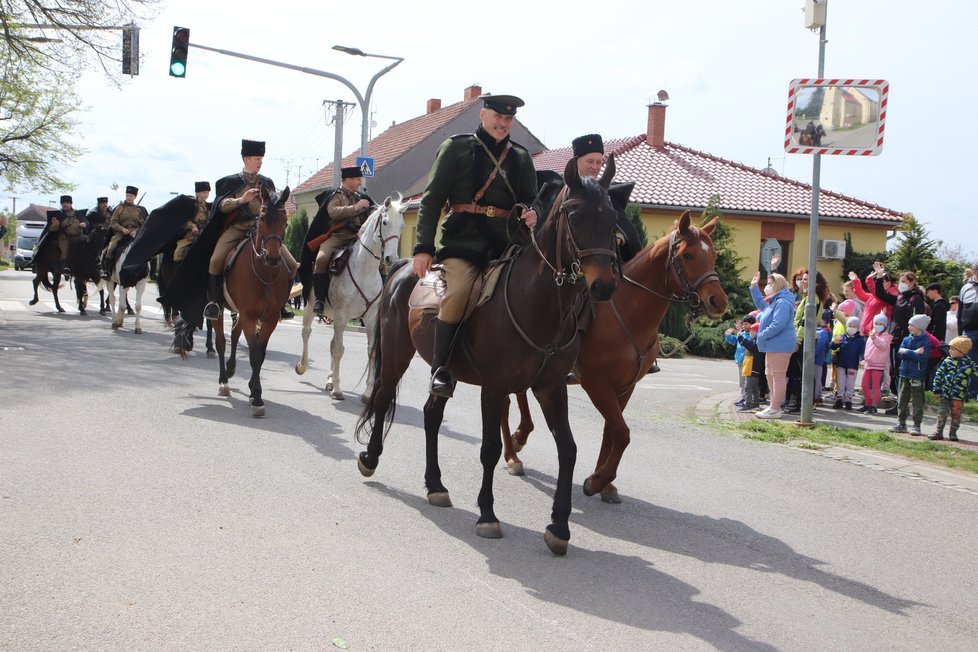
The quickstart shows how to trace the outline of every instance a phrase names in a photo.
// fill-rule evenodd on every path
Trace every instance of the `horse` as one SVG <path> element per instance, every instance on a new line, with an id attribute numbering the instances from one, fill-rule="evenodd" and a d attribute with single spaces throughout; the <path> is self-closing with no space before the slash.
<path id="1" fill-rule="evenodd" d="M 621 458 L 630 440 L 630 431 L 622 414 L 636 385 L 650 370 L 658 352 L 658 328 L 670 304 L 676 302 L 687 304 L 695 315 L 702 309 L 710 318 L 719 318 L 726 310 L 728 301 L 715 270 L 716 254 L 711 239 L 718 217 L 699 228 L 691 225 L 690 212 L 686 211 L 677 222 L 674 229 L 644 249 L 623 267 L 620 287 L 609 302 L 596 305 L 594 317 L 582 339 L 577 365 L 580 384 L 605 421 L 600 452 L 594 471 L 584 482 L 584 492 L 588 497 L 600 492 L 602 501 L 609 503 L 621 503 L 619 492 L 613 484 Z M 517 455 L 526 443 L 533 426 L 525 396 L 518 396 L 521 418 L 519 429 L 510 436 L 504 419 L 503 444 L 508 468 L 511 474 L 522 475 L 522 464 Z"/>
<path id="2" fill-rule="evenodd" d="M 404 225 L 403 213 L 406 208 L 399 194 L 394 198 L 388 197 L 382 206 L 378 206 L 360 228 L 346 267 L 331 280 L 327 297 L 325 314 L 332 320 L 333 336 L 330 345 L 331 365 L 324 389 L 336 400 L 342 400 L 344 396 L 340 384 L 340 363 L 344 352 L 343 337 L 349 321 L 358 318 L 362 319 L 368 339 L 367 348 L 373 351 L 377 305 L 384 283 L 386 272 L 399 256 L 399 244 Z M 303 375 L 308 368 L 309 349 L 308 344 L 315 315 L 312 310 L 306 310 L 303 315 L 301 360 L 295 365 L 296 374 Z M 366 399 L 372 389 L 374 380 L 373 367 L 368 364 L 367 381 L 362 400 Z M 314 301 L 312 284 L 304 292 L 307 305 Z"/>
<path id="3" fill-rule="evenodd" d="M 123 272 L 126 257 L 133 242 L 133 236 L 126 236 L 117 243 L 118 255 L 109 278 L 102 281 L 105 285 L 108 297 L 108 310 L 113 315 L 111 326 L 114 331 L 122 327 L 128 306 L 128 291 L 131 287 L 136 289 L 134 334 L 142 334 L 141 319 L 142 297 L 148 283 L 149 269 L 148 262 L 132 271 Z M 115 292 L 118 287 L 118 310 L 114 306 Z"/>
<path id="4" fill-rule="evenodd" d="M 218 395 L 230 396 L 228 381 L 235 373 L 237 343 L 243 331 L 248 345 L 252 374 L 249 382 L 251 414 L 256 417 L 265 416 L 260 373 L 266 354 L 268 342 L 278 323 L 290 290 L 290 277 L 281 256 L 288 219 L 285 206 L 290 194 L 290 188 L 286 187 L 281 193 L 273 193 L 268 197 L 261 195 L 262 207 L 250 235 L 230 254 L 224 278 L 224 297 L 229 310 L 237 315 L 232 327 L 230 359 L 226 359 L 226 341 L 223 319 L 213 320 L 220 369 Z M 186 360 L 186 344 L 195 327 L 192 323 L 181 318 L 175 326 L 174 349 Z"/>
<path id="5" fill-rule="evenodd" d="M 34 277 L 32 281 L 34 293 L 29 305 L 35 305 L 39 302 L 38 287 L 42 285 L 47 290 L 52 293 L 57 311 L 61 313 L 66 312 L 59 302 L 58 291 L 62 285 L 62 271 L 60 257 L 60 250 L 56 243 L 57 233 L 48 231 L 42 235 L 40 241 L 47 240 L 46 246 L 38 246 L 33 259 L 34 269 Z"/>
<path id="6" fill-rule="evenodd" d="M 570 536 L 571 484 L 577 450 L 568 419 L 568 399 L 565 379 L 579 351 L 578 315 L 588 299 L 607 300 L 617 287 L 613 230 L 617 215 L 606 193 L 615 169 L 613 156 L 600 180 L 579 177 L 574 159 L 564 173 L 569 190 L 566 200 L 554 206 L 549 215 L 531 234 L 530 245 L 503 261 L 493 298 L 470 314 L 459 332 L 457 345 L 448 363 L 454 379 L 481 386 L 483 479 L 478 498 L 480 517 L 476 525 L 477 536 L 499 539 L 503 532 L 493 509 L 493 472 L 502 452 L 499 430 L 503 404 L 508 394 L 532 388 L 543 409 L 557 445 L 559 470 L 550 523 L 543 534 L 547 546 L 555 555 L 566 555 Z M 358 442 L 369 431 L 367 447 L 357 458 L 361 475 L 372 476 L 379 464 L 383 441 L 392 424 L 398 384 L 417 351 L 429 363 L 433 354 L 434 315 L 409 307 L 409 298 L 418 282 L 410 265 L 402 263 L 393 270 L 380 299 L 374 352 L 375 383 L 357 425 Z M 430 396 L 424 406 L 426 453 L 425 481 L 430 505 L 452 506 L 448 490 L 441 481 L 437 440 L 447 398 Z"/>
<path id="7" fill-rule="evenodd" d="M 177 264 L 173 259 L 176 242 L 170 242 L 160 254 L 160 262 L 157 275 L 157 282 L 158 292 L 161 297 L 165 295 Z M 209 360 L 218 357 L 213 342 L 214 327 L 210 320 L 206 320 L 206 355 Z M 164 324 L 167 328 L 173 328 L 179 316 L 179 311 L 167 303 L 162 304 Z M 192 330 L 184 348 L 190 352 L 193 348 L 193 333 Z M 171 351 L 176 352 L 175 348 Z"/>
<path id="8" fill-rule="evenodd" d="M 73 244 L 68 266 L 74 279 L 79 314 L 87 316 L 87 282 L 100 283 L 100 272 L 98 264 L 98 257 L 106 238 L 107 228 L 94 228 L 91 233 L 77 237 Z M 63 275 L 60 265 L 60 255 L 56 240 L 57 234 L 52 231 L 47 237 L 52 239 L 35 255 L 35 277 L 33 281 L 34 295 L 28 304 L 33 305 L 38 303 L 38 286 L 42 285 L 53 294 L 55 305 L 59 312 L 65 312 L 59 301 L 58 293 Z"/>

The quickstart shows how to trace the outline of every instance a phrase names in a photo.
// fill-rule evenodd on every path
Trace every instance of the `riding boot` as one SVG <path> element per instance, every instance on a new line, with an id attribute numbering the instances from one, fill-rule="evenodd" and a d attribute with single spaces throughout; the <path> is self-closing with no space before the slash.
<path id="1" fill-rule="evenodd" d="M 331 275 L 327 272 L 313 274 L 313 284 L 315 300 L 314 307 L 314 313 L 321 316 L 324 314 L 325 301 L 328 291 Z"/>
<path id="2" fill-rule="evenodd" d="M 223 295 L 223 275 L 208 274 L 208 297 L 210 301 L 205 307 L 203 313 L 204 319 L 214 320 L 220 318 L 221 314 Z"/>
<path id="3" fill-rule="evenodd" d="M 106 280 L 110 278 L 111 272 L 113 265 L 112 257 L 105 253 L 102 258 L 102 278 Z"/>
<path id="4" fill-rule="evenodd" d="M 450 374 L 448 364 L 453 349 L 456 336 L 460 324 L 451 324 L 435 319 L 434 349 L 431 368 L 432 372 L 429 390 L 430 394 L 437 397 L 451 398 L 455 387 L 455 381 Z"/>

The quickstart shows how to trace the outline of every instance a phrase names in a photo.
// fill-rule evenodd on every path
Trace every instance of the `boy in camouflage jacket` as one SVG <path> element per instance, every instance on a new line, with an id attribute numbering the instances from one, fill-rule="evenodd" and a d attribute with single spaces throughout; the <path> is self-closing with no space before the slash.
<path id="1" fill-rule="evenodd" d="M 972 347 L 970 338 L 958 336 L 952 339 L 949 345 L 949 356 L 944 359 L 938 368 L 934 380 L 933 393 L 940 398 L 940 405 L 936 432 L 928 438 L 932 440 L 943 440 L 943 430 L 949 413 L 951 417 L 949 440 L 958 441 L 957 432 L 961 419 L 962 404 L 967 392 L 969 381 L 978 371 L 978 367 L 967 355 Z"/>

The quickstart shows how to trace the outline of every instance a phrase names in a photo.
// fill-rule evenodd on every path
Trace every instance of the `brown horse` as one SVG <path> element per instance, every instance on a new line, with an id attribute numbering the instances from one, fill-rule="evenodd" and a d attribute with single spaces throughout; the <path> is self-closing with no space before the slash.
<path id="1" fill-rule="evenodd" d="M 567 417 L 568 403 L 565 379 L 577 356 L 580 342 L 576 318 L 589 297 L 596 301 L 607 300 L 615 290 L 613 229 L 617 215 L 606 192 L 615 170 L 612 158 L 600 181 L 579 178 L 574 160 L 565 171 L 569 193 L 538 228 L 531 243 L 503 267 L 493 298 L 466 319 L 449 364 L 454 379 L 481 386 L 483 479 L 478 498 L 480 513 L 475 532 L 480 536 L 497 539 L 503 533 L 493 509 L 492 474 L 502 452 L 499 425 L 506 395 L 531 388 L 542 407 L 557 446 L 559 467 L 551 520 L 545 531 L 545 541 L 554 554 L 565 554 L 570 536 L 568 520 L 571 509 L 571 484 L 577 450 Z M 358 438 L 369 430 L 367 450 L 359 454 L 360 473 L 370 477 L 378 466 L 385 434 L 392 424 L 397 387 L 416 351 L 429 362 L 433 353 L 434 315 L 408 308 L 408 300 L 418 280 L 408 264 L 393 271 L 381 297 L 374 354 L 376 380 L 357 428 Z M 438 461 L 437 438 L 447 399 L 429 396 L 424 408 L 426 448 L 425 480 L 431 505 L 451 506 L 448 490 L 443 486 Z"/>
<path id="2" fill-rule="evenodd" d="M 636 385 L 648 372 L 655 360 L 658 349 L 658 328 L 671 302 L 685 302 L 695 314 L 702 310 L 712 318 L 719 318 L 727 308 L 727 299 L 715 271 L 716 255 L 710 236 L 716 227 L 717 218 L 700 228 L 691 225 L 690 215 L 687 210 L 677 222 L 675 229 L 644 249 L 623 267 L 622 284 L 611 301 L 596 305 L 595 317 L 583 337 L 577 367 L 581 385 L 605 420 L 602 443 L 594 473 L 584 481 L 584 493 L 589 496 L 599 492 L 604 502 L 621 503 L 617 490 L 613 484 L 621 458 L 630 440 L 630 431 L 622 414 Z M 522 475 L 522 463 L 516 454 L 522 449 L 533 426 L 525 396 L 518 396 L 521 414 L 520 428 L 510 437 L 504 420 L 503 440 L 507 464 L 512 474 Z"/>
<path id="3" fill-rule="evenodd" d="M 280 315 L 290 291 L 289 274 L 281 257 L 287 221 L 285 205 L 291 192 L 287 186 L 281 194 L 273 193 L 271 197 L 262 197 L 262 207 L 251 235 L 229 257 L 230 265 L 224 276 L 224 296 L 228 308 L 237 315 L 232 327 L 230 360 L 225 359 L 226 343 L 223 319 L 213 320 L 220 370 L 218 395 L 230 396 L 228 379 L 235 374 L 237 342 L 243 331 L 248 345 L 252 374 L 249 382 L 251 414 L 257 417 L 265 415 L 260 378 L 260 371 L 265 358 L 268 342 L 279 321 Z M 181 319 L 175 328 L 174 349 L 186 359 L 186 344 L 194 329 L 193 323 Z"/>

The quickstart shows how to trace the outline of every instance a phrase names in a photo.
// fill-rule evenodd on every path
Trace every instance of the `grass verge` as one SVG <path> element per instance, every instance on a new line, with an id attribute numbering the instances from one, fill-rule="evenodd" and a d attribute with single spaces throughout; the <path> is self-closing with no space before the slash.
<path id="1" fill-rule="evenodd" d="M 824 424 L 817 424 L 810 428 L 802 428 L 790 423 L 776 421 L 749 420 L 740 422 L 720 421 L 720 427 L 737 433 L 749 439 L 812 448 L 823 446 L 846 445 L 875 450 L 978 474 L 978 452 L 926 440 L 921 441 L 905 440 L 881 431 L 873 431 L 851 428 L 841 428 Z"/>
<path id="2" fill-rule="evenodd" d="M 978 422 L 978 402 L 970 400 L 963 402 L 962 409 L 962 421 Z M 925 404 L 935 409 L 935 414 L 939 404 L 939 398 L 933 394 L 933 392 L 927 391 L 925 394 Z"/>

